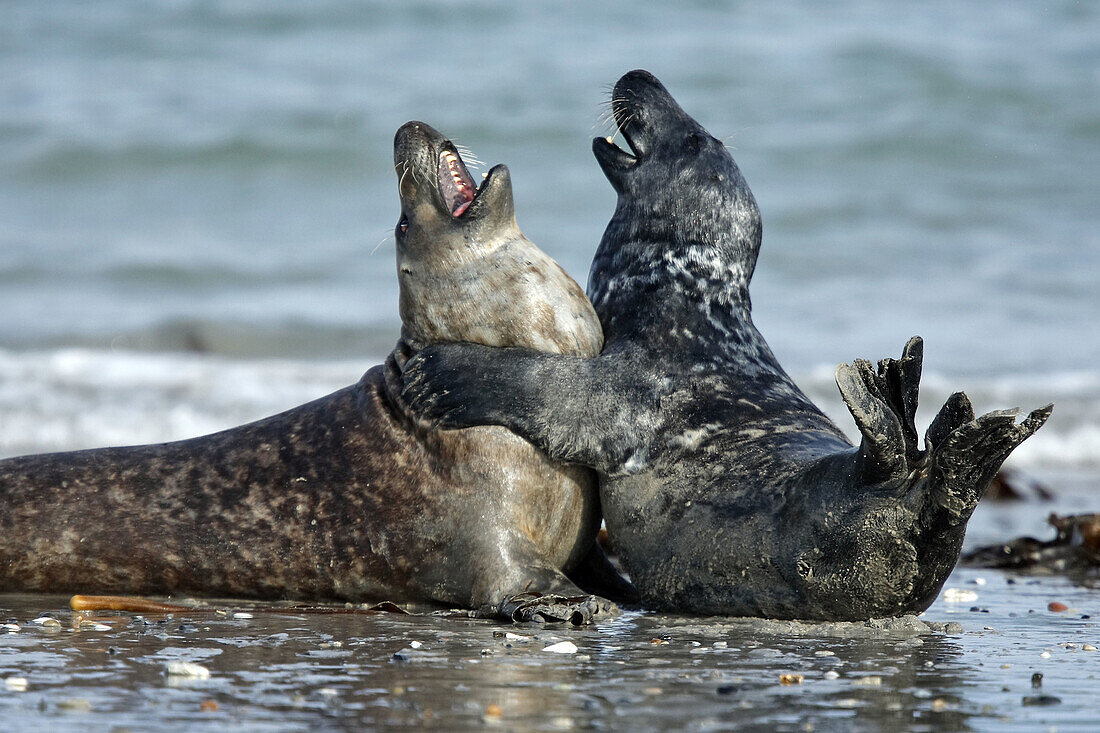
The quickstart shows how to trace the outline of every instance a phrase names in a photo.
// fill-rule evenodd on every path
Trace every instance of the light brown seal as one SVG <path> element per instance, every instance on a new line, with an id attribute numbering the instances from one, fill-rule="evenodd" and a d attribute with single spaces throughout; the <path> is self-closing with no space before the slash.
<path id="1" fill-rule="evenodd" d="M 595 542 L 600 516 L 594 473 L 586 469 L 562 466 L 502 427 L 438 431 L 409 417 L 387 391 L 386 366 L 369 370 L 358 383 L 310 403 L 260 421 L 204 437 L 163 444 L 19 457 L 0 462 L 0 590 L 208 595 L 298 599 L 430 601 L 520 620 L 568 620 L 580 624 L 616 609 L 609 601 L 585 593 L 563 574 L 586 561 L 586 576 L 617 582 Z M 409 122 L 397 132 L 394 149 L 402 212 L 396 235 L 404 338 L 387 363 L 390 374 L 419 345 L 447 340 L 468 340 L 496 346 L 518 346 L 586 357 L 598 355 L 603 342 L 599 322 L 583 291 L 558 265 L 523 236 L 515 221 L 509 173 L 503 165 L 492 169 L 478 190 L 453 145 L 425 123 Z"/>

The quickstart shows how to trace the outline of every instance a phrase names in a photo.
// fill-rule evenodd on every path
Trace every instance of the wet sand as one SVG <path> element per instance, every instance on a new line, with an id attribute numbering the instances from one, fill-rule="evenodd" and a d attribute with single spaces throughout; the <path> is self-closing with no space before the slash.
<path id="1" fill-rule="evenodd" d="M 1100 630 L 1088 611 L 1097 611 L 1095 592 L 1056 578 L 1028 579 L 997 572 L 959 569 L 948 584 L 956 603 L 941 598 L 920 620 L 912 617 L 864 624 L 818 624 L 629 613 L 592 628 L 541 627 L 429 616 L 280 614 L 249 607 L 250 617 L 204 612 L 163 615 L 102 612 L 83 615 L 67 610 L 68 597 L 0 595 L 0 615 L 10 626 L 0 638 L 0 716 L 6 730 L 93 729 L 289 730 L 398 727 L 459 729 L 485 725 L 534 730 L 679 728 L 717 730 L 758 726 L 778 730 L 944 730 L 1079 725 L 1095 719 L 1096 674 L 1100 672 Z M 1052 599 L 1067 604 L 1067 612 L 1047 611 Z M 1041 689 L 1031 686 L 1034 673 L 1043 674 Z M 563 653 L 546 649 L 570 641 Z"/>

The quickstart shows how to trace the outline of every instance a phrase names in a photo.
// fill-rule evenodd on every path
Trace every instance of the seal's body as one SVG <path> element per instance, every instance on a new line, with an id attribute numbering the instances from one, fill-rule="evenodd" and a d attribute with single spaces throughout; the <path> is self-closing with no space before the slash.
<path id="1" fill-rule="evenodd" d="M 407 355 L 426 342 L 463 339 L 499 346 L 520 346 L 595 357 L 603 343 L 599 323 L 581 289 L 516 227 L 508 169 L 497 165 L 477 189 L 452 144 L 424 123 L 408 123 L 399 130 L 394 145 L 403 215 L 396 231 L 404 338 L 385 365 L 369 370 L 358 384 L 279 415 L 213 435 L 173 443 L 23 457 L 0 461 L 0 590 L 196 594 L 301 599 L 434 601 L 521 619 L 569 619 L 578 624 L 615 608 L 605 600 L 587 596 L 562 574 L 584 561 L 598 565 L 603 558 L 594 541 L 600 520 L 595 474 L 588 469 L 562 466 L 501 426 L 439 431 L 407 415 L 387 386 Z"/>
<path id="2" fill-rule="evenodd" d="M 405 365 L 405 397 L 418 412 L 447 425 L 497 424 L 509 427 L 562 460 L 593 466 L 601 473 L 601 503 L 613 544 L 647 606 L 700 613 L 839 620 L 916 613 L 931 604 L 958 557 L 967 520 L 986 485 L 1008 453 L 1045 421 L 1049 407 L 1016 424 L 1013 411 L 975 417 L 964 394 L 955 394 L 929 428 L 922 451 L 913 422 L 921 364 L 921 341 L 910 340 L 901 359 L 838 366 L 837 383 L 864 437 L 855 448 L 790 380 L 753 324 L 748 289 L 762 238 L 759 210 L 729 151 L 681 109 L 654 76 L 638 70 L 623 77 L 613 90 L 612 109 L 631 152 L 597 138 L 593 152 L 620 197 L 593 263 L 588 292 L 603 324 L 606 346 L 596 360 L 457 344 L 433 346 Z"/>

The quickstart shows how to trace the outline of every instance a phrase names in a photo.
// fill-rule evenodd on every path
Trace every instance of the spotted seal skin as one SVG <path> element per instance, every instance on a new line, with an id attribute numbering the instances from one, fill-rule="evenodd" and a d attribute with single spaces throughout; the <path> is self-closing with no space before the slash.
<path id="1" fill-rule="evenodd" d="M 617 610 L 608 600 L 587 594 L 562 574 L 583 564 L 582 575 L 616 581 L 595 541 L 600 521 L 596 476 L 590 469 L 562 466 L 501 426 L 439 431 L 407 415 L 386 385 L 406 356 L 424 343 L 461 339 L 499 346 L 522 346 L 584 357 L 598 354 L 603 343 L 599 323 L 581 288 L 521 233 L 515 221 L 509 172 L 497 165 L 477 189 L 453 145 L 425 123 L 410 122 L 397 131 L 394 150 L 402 213 L 396 232 L 403 339 L 385 365 L 369 370 L 357 384 L 274 417 L 205 437 L 164 444 L 21 457 L 0 461 L 0 590 L 205 595 L 295 599 L 431 601 L 517 620 L 566 620 L 582 624 Z"/>
<path id="2" fill-rule="evenodd" d="M 920 338 L 911 339 L 900 358 L 838 366 L 836 383 L 863 436 L 855 447 L 787 376 L 751 320 L 749 288 L 761 241 L 761 219 L 752 193 L 725 147 L 682 110 L 657 79 L 643 70 L 625 74 L 613 90 L 612 109 L 630 151 L 598 138 L 593 152 L 618 195 L 617 206 L 594 258 L 588 291 L 603 326 L 606 347 L 595 359 L 453 344 L 427 348 L 405 366 L 405 399 L 423 415 L 447 425 L 494 424 L 507 426 L 561 460 L 592 466 L 601 473 L 601 503 L 613 544 L 647 607 L 691 612 L 806 619 L 851 620 L 919 612 L 931 604 L 958 558 L 967 520 L 987 484 L 1010 451 L 1042 425 L 1051 408 L 1034 411 L 1020 424 L 1011 410 L 975 417 L 965 394 L 953 394 L 919 443 L 914 421 L 922 354 Z"/>

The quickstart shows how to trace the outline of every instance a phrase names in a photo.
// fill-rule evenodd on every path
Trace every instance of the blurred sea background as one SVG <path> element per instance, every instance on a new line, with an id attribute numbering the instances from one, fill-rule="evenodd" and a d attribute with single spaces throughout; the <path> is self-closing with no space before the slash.
<path id="1" fill-rule="evenodd" d="M 1013 455 L 1011 464 L 1040 476 L 1100 477 L 1100 4 L 1064 0 L 815 3 L 633 2 L 370 2 L 259 0 L 88 3 L 65 0 L 10 0 L 0 5 L 0 455 L 185 438 L 276 413 L 350 383 L 386 355 L 399 333 L 392 229 L 399 215 L 392 161 L 392 133 L 407 119 L 427 120 L 490 164 L 506 162 L 512 170 L 520 226 L 582 284 L 615 198 L 591 155 L 590 139 L 612 131 L 599 121 L 610 85 L 625 71 L 641 66 L 655 73 L 689 112 L 732 149 L 764 212 L 765 242 L 752 288 L 755 320 L 786 368 L 847 430 L 853 427 L 836 398 L 832 370 L 837 362 L 897 355 L 909 335 L 925 337 L 924 421 L 953 390 L 965 389 L 981 410 L 1056 403 L 1051 423 Z"/>

